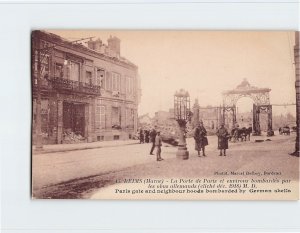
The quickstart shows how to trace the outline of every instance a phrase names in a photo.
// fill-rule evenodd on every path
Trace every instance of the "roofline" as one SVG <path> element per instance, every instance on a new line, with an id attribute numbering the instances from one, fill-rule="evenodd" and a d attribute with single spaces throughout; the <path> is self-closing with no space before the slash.
<path id="1" fill-rule="evenodd" d="M 267 92 L 269 92 L 272 90 L 269 88 L 258 88 L 256 89 L 240 90 L 232 90 L 224 91 L 222 92 L 223 96 L 225 94 L 236 94 L 251 93 Z"/>
<path id="2" fill-rule="evenodd" d="M 62 47 L 66 47 L 70 49 L 76 50 L 76 51 L 84 53 L 91 56 L 97 56 L 97 58 L 104 59 L 108 60 L 108 61 L 120 63 L 120 65 L 127 66 L 137 70 L 138 66 L 126 59 L 128 63 L 125 62 L 116 57 L 112 57 L 105 55 L 107 54 L 100 53 L 94 50 L 90 49 L 89 48 L 79 44 L 72 44 L 72 42 L 64 38 L 53 33 L 48 32 L 40 30 L 36 30 L 32 31 L 32 37 L 35 37 L 37 33 L 38 34 L 41 35 L 41 39 L 47 40 L 51 43 L 55 44 Z M 53 38 L 50 37 L 52 36 Z"/>

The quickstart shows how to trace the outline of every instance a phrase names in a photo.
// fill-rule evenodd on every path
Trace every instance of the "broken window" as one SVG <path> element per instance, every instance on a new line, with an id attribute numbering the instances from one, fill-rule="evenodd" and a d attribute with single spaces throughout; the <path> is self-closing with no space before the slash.
<path id="1" fill-rule="evenodd" d="M 105 71 L 101 69 L 97 69 L 96 72 L 96 85 L 99 86 L 104 87 L 104 81 L 105 75 Z"/>
<path id="2" fill-rule="evenodd" d="M 112 107 L 112 128 L 117 129 L 121 129 L 121 119 L 120 108 L 118 107 Z"/>
<path id="3" fill-rule="evenodd" d="M 86 83 L 87 83 L 91 85 L 93 84 L 92 77 L 92 72 L 88 71 L 86 71 Z"/>
<path id="4" fill-rule="evenodd" d="M 64 74 L 63 69 L 63 64 L 57 63 L 55 65 L 55 77 L 58 77 L 63 78 Z"/>

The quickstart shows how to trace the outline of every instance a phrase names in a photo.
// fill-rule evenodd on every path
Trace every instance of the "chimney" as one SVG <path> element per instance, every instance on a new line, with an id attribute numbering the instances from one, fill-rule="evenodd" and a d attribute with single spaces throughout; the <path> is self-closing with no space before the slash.
<path id="1" fill-rule="evenodd" d="M 117 55 L 118 56 L 120 56 L 120 39 L 114 36 L 115 37 L 109 36 L 111 37 L 107 40 L 108 42 L 108 46 L 110 50 L 114 51 Z"/>
<path id="2" fill-rule="evenodd" d="M 87 42 L 88 48 L 89 48 L 94 50 L 95 48 L 94 49 L 94 44 L 95 44 L 93 40 L 90 38 L 91 39 Z"/>
<path id="3" fill-rule="evenodd" d="M 94 41 L 91 39 L 87 42 L 88 48 L 98 51 L 100 51 L 102 46 L 102 42 L 99 37 L 98 39 Z"/>
<path id="4" fill-rule="evenodd" d="M 102 42 L 99 37 L 94 43 L 96 43 L 94 45 L 94 49 L 98 51 L 100 51 L 101 50 Z"/>

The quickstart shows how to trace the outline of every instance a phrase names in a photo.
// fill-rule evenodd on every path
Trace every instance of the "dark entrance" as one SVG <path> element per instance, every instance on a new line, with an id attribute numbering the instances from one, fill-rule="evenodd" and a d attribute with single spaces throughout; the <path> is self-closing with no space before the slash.
<path id="1" fill-rule="evenodd" d="M 63 123 L 64 133 L 75 133 L 76 135 L 80 135 L 85 138 L 85 104 L 79 103 L 67 102 L 63 102 Z"/>
<path id="2" fill-rule="evenodd" d="M 253 104 L 253 135 L 261 135 L 261 129 L 260 118 L 260 114 L 267 114 L 267 120 L 268 118 L 267 125 L 267 134 L 268 136 L 272 136 L 274 135 L 274 131 L 272 129 L 272 105 L 257 105 Z"/>

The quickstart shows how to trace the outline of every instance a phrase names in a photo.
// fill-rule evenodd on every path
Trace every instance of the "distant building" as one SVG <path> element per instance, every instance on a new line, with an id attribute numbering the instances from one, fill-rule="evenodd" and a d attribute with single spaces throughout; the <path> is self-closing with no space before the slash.
<path id="1" fill-rule="evenodd" d="M 169 109 L 169 111 L 161 111 L 155 112 L 155 116 L 153 118 L 153 124 L 161 131 L 162 135 L 173 134 L 174 136 L 177 131 L 178 126 L 176 121 L 174 117 L 174 109 Z"/>
<path id="2" fill-rule="evenodd" d="M 152 124 L 152 120 L 148 113 L 140 116 L 139 115 L 138 122 L 139 127 L 144 126 L 148 125 L 146 126 L 148 126 Z"/>
<path id="3" fill-rule="evenodd" d="M 200 107 L 199 116 L 200 119 L 203 123 L 206 128 L 210 130 L 215 130 L 218 128 L 221 121 L 221 111 L 220 107 L 217 107 L 207 106 L 205 107 Z"/>
<path id="4" fill-rule="evenodd" d="M 41 65 L 41 70 L 40 92 L 42 96 L 41 107 L 43 142 L 48 144 L 59 143 L 70 143 L 83 141 L 90 142 L 104 140 L 109 140 L 128 139 L 137 129 L 137 123 L 138 117 L 137 113 L 141 92 L 139 84 L 138 67 L 127 59 L 121 57 L 120 50 L 120 39 L 113 37 L 109 37 L 107 46 L 100 39 L 87 41 L 87 46 L 74 43 L 54 34 L 42 31 L 32 31 L 32 84 L 33 106 L 33 143 L 35 140 L 35 127 L 37 91 L 39 91 L 37 79 L 38 66 Z M 41 50 L 40 63 L 38 61 L 38 51 Z"/>
<path id="5" fill-rule="evenodd" d="M 157 111 L 159 112 L 155 112 L 154 120 L 158 123 L 161 123 L 169 121 L 169 120 L 174 118 L 174 116 L 169 112 L 171 111 Z"/>

